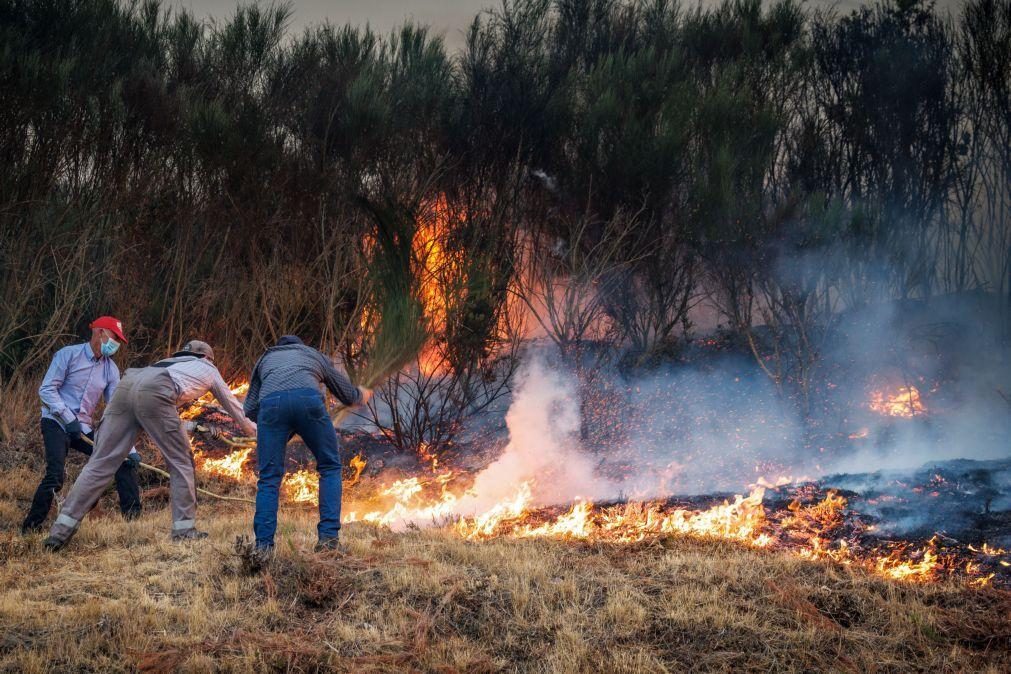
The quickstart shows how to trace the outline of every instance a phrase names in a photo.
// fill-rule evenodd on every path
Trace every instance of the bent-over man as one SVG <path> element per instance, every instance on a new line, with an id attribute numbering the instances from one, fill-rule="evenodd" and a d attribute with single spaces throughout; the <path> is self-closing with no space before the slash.
<path id="1" fill-rule="evenodd" d="M 64 546 L 77 530 L 84 515 L 90 510 L 112 478 L 117 466 L 125 457 L 140 431 L 144 430 L 159 448 L 170 475 L 170 498 L 173 522 L 171 539 L 178 541 L 206 538 L 207 534 L 196 529 L 196 490 L 193 459 L 189 439 L 177 408 L 211 391 L 220 404 L 245 432 L 251 435 L 256 432 L 256 426 L 243 416 L 242 408 L 213 364 L 214 354 L 209 344 L 194 340 L 184 345 L 183 350 L 146 368 L 128 369 L 105 413 L 105 420 L 99 431 L 93 456 L 74 484 L 44 544 L 47 549 L 56 550 Z"/>
<path id="2" fill-rule="evenodd" d="M 277 522 L 278 496 L 285 470 L 285 453 L 287 441 L 297 433 L 315 456 L 319 477 L 319 517 L 317 550 L 334 549 L 338 546 L 342 489 L 340 456 L 336 431 L 329 417 L 321 389 L 324 385 L 341 403 L 349 406 L 367 404 L 372 394 L 371 390 L 353 385 L 322 353 L 304 344 L 300 338 L 288 335 L 283 337 L 260 358 L 253 370 L 244 407 L 246 416 L 258 422 L 257 447 L 258 477 L 254 526 L 256 548 L 267 554 L 273 549 Z"/>

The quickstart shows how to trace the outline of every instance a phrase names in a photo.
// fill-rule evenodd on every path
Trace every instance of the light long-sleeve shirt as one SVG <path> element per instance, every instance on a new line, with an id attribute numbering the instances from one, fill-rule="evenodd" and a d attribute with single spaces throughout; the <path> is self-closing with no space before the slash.
<path id="1" fill-rule="evenodd" d="M 80 423 L 84 432 L 90 432 L 94 422 L 94 413 L 101 397 L 107 402 L 111 399 L 120 380 L 120 371 L 112 359 L 101 355 L 96 357 L 89 342 L 65 347 L 56 352 L 39 389 L 39 394 L 42 404 L 42 417 L 52 419 L 63 426 L 77 419 Z"/>
<path id="2" fill-rule="evenodd" d="M 301 344 L 288 344 L 269 348 L 257 363 L 251 375 L 249 388 L 244 404 L 245 415 L 255 420 L 262 399 L 274 392 L 303 388 L 313 388 L 320 390 L 323 385 L 342 403 L 349 406 L 357 404 L 361 398 L 360 392 L 345 375 L 338 371 L 330 360 L 314 348 Z"/>
<path id="3" fill-rule="evenodd" d="M 160 361 L 157 366 L 164 366 L 172 379 L 177 391 L 177 404 L 181 405 L 191 402 L 210 391 L 228 414 L 242 427 L 245 432 L 252 433 L 255 429 L 244 414 L 242 405 L 231 391 L 218 370 L 211 361 L 193 356 L 177 356 Z"/>

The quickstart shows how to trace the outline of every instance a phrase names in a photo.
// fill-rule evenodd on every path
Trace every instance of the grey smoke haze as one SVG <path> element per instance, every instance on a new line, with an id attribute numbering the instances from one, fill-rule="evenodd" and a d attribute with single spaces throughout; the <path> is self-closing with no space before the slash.
<path id="1" fill-rule="evenodd" d="M 328 20 L 335 24 L 369 25 L 380 33 L 387 33 L 409 20 L 431 26 L 435 32 L 443 35 L 448 46 L 454 50 L 464 44 L 464 32 L 477 13 L 489 8 L 501 7 L 501 2 L 490 0 L 292 0 L 293 13 L 290 29 L 297 33 L 308 27 Z M 199 18 L 225 19 L 232 14 L 238 4 L 237 0 L 172 0 L 171 4 L 188 9 Z M 835 7 L 840 11 L 845 12 L 866 3 L 850 0 L 811 0 L 805 4 L 808 8 Z M 940 10 L 951 9 L 956 11 L 964 4 L 964 0 L 938 0 L 937 6 Z M 705 0 L 702 6 L 713 6 L 719 3 L 713 0 Z M 697 3 L 685 2 L 683 6 L 692 7 Z"/>
<path id="2" fill-rule="evenodd" d="M 790 394 L 780 395 L 749 354 L 722 351 L 695 353 L 684 362 L 665 365 L 651 372 L 628 378 L 615 371 L 596 373 L 595 382 L 606 382 L 608 391 L 589 400 L 580 422 L 573 414 L 587 394 L 577 378 L 545 342 L 530 348 L 507 418 L 511 438 L 504 458 L 486 476 L 495 484 L 516 484 L 511 478 L 538 481 L 534 496 L 537 503 L 563 503 L 577 495 L 593 499 L 662 497 L 727 491 L 741 493 L 751 485 L 784 477 L 812 479 L 837 473 L 867 473 L 885 469 L 911 471 L 931 461 L 958 459 L 1005 460 L 1011 456 L 1011 416 L 998 391 L 1009 389 L 1011 367 L 998 347 L 999 327 L 985 294 L 935 297 L 929 304 L 886 299 L 838 315 L 838 329 L 827 343 L 818 374 L 811 418 L 805 420 Z M 894 393 L 899 387 L 912 385 L 921 393 L 927 412 L 912 418 L 893 418 L 870 408 L 871 391 Z M 810 259 L 783 261 L 796 266 L 798 273 L 811 269 Z"/>

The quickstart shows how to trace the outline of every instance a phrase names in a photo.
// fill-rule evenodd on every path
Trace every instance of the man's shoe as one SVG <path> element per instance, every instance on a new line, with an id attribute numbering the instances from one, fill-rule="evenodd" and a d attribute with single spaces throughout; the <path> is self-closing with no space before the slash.
<path id="1" fill-rule="evenodd" d="M 27 525 L 23 524 L 20 529 L 21 536 L 28 536 L 36 534 L 42 532 L 45 528 L 41 525 Z"/>
<path id="2" fill-rule="evenodd" d="M 345 548 L 343 544 L 341 544 L 338 537 L 331 537 L 333 538 L 322 539 L 315 545 L 314 552 L 320 552 L 337 551 L 344 552 Z"/>
<path id="3" fill-rule="evenodd" d="M 68 540 L 61 540 L 49 535 L 42 543 L 44 549 L 50 552 L 56 552 L 63 548 L 66 544 Z"/>
<path id="4" fill-rule="evenodd" d="M 174 531 L 171 536 L 172 541 L 176 542 L 180 542 L 200 540 L 207 538 L 209 534 L 205 532 L 197 530 L 196 528 L 187 529 L 178 531 Z"/>
<path id="5" fill-rule="evenodd" d="M 257 570 L 267 567 L 274 558 L 275 550 L 274 545 L 266 546 L 256 547 L 252 553 L 251 557 L 252 567 Z"/>

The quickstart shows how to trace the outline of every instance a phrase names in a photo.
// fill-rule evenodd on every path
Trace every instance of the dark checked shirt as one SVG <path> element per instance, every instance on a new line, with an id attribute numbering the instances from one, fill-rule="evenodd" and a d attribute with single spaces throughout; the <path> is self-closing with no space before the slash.
<path id="1" fill-rule="evenodd" d="M 256 364 L 251 375 L 249 389 L 244 404 L 244 413 L 251 419 L 255 419 L 262 399 L 275 392 L 304 388 L 320 389 L 324 386 L 342 403 L 349 406 L 357 404 L 360 399 L 360 392 L 345 375 L 338 371 L 330 360 L 317 350 L 302 344 L 289 344 L 269 348 Z"/>

